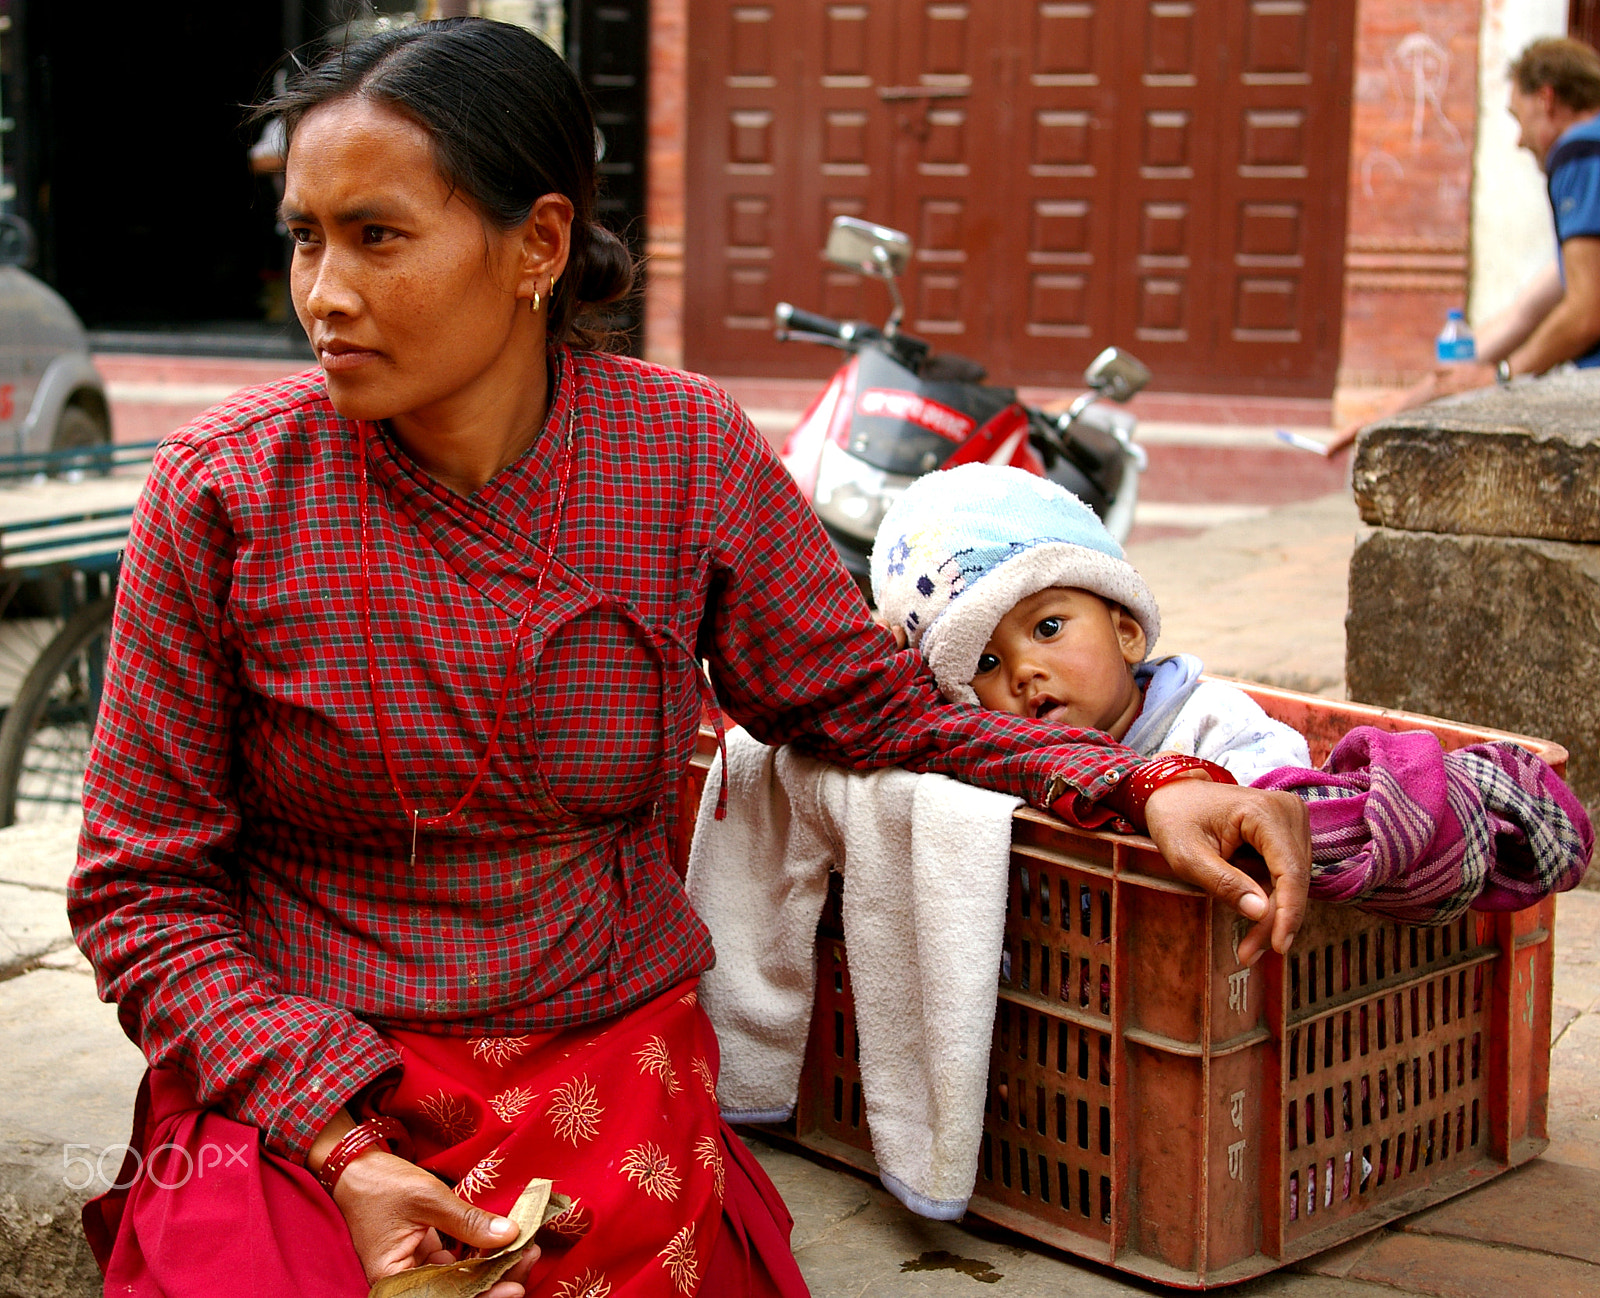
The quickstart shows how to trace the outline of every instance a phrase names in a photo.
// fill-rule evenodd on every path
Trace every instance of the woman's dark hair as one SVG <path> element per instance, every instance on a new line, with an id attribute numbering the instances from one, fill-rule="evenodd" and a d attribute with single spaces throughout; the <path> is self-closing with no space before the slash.
<path id="1" fill-rule="evenodd" d="M 438 170 L 448 185 L 474 203 L 486 219 L 506 231 L 525 222 L 536 199 L 551 192 L 565 195 L 574 206 L 569 263 L 548 298 L 548 339 L 594 349 L 607 342 L 607 330 L 592 312 L 622 299 L 631 291 L 634 274 L 631 254 L 617 236 L 596 222 L 596 130 L 584 92 L 568 65 L 542 39 L 519 27 L 483 19 L 450 18 L 381 33 L 330 53 L 251 113 L 253 121 L 281 116 L 287 142 L 308 112 L 344 98 L 361 98 L 390 108 L 417 122 L 429 134 Z"/>

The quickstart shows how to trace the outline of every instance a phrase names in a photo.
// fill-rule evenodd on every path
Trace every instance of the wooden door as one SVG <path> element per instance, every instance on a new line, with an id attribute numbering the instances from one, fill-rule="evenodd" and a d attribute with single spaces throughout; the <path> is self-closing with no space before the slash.
<path id="1" fill-rule="evenodd" d="M 1240 0 L 1230 6 L 1219 46 L 1217 167 L 1213 203 L 1216 225 L 1212 239 L 1199 246 L 1215 249 L 1208 313 L 1216 325 L 1206 350 L 1215 373 L 1248 380 L 1235 390 L 1324 396 L 1332 392 L 1340 348 L 1354 33 L 1353 5 L 1344 0 Z"/>
<path id="2" fill-rule="evenodd" d="M 927 3 L 923 0 L 898 0 L 894 84 L 878 87 L 879 112 L 890 120 L 889 223 L 911 234 L 915 251 L 912 265 L 901 286 L 906 300 L 906 328 L 929 339 L 937 349 L 979 355 L 995 335 L 997 316 L 985 293 L 1000 264 L 1006 214 L 1004 204 L 991 201 L 1010 164 L 993 145 L 1009 139 L 1008 102 L 992 92 L 994 61 L 1005 51 L 1005 4 Z"/>
<path id="3" fill-rule="evenodd" d="M 1354 0 L 880 0 L 759 3 L 693 0 L 686 362 L 714 373 L 825 374 L 836 357 L 770 340 L 770 307 L 781 298 L 834 315 L 882 320 L 888 301 L 881 287 L 826 268 L 818 253 L 833 215 L 856 214 L 908 231 L 917 253 L 904 283 L 908 326 L 941 348 L 973 355 L 1005 382 L 1072 383 L 1095 352 L 1115 341 L 1143 357 L 1166 388 L 1296 394 L 1331 392 L 1338 357 Z"/>
<path id="4" fill-rule="evenodd" d="M 1600 49 L 1600 0 L 1569 0 L 1568 15 L 1568 35 Z"/>
<path id="5" fill-rule="evenodd" d="M 820 255 L 831 219 L 842 214 L 888 219 L 889 121 L 874 91 L 893 80 L 895 0 L 832 4 L 812 0 L 758 3 L 735 0 L 693 0 L 690 7 L 688 200 L 684 334 L 687 365 L 710 373 L 788 375 L 826 374 L 837 358 L 812 346 L 777 343 L 772 336 L 772 307 L 782 299 L 841 318 L 883 318 L 887 300 L 882 288 L 828 267 Z"/>
<path id="6" fill-rule="evenodd" d="M 1119 88 L 1127 60 L 1121 51 L 1124 24 L 1118 17 L 1130 0 L 1084 0 L 1072 3 L 1009 3 L 1011 57 L 1004 66 L 1005 93 L 1013 105 L 1007 155 L 1013 159 L 1000 188 L 1012 251 L 997 275 L 991 294 L 998 308 L 995 339 L 1017 381 L 1075 383 L 1089 360 L 1110 341 L 1117 341 L 1139 354 L 1140 346 L 1116 308 L 1128 287 L 1117 280 L 1118 258 L 1130 255 L 1121 234 L 1129 201 L 1119 194 L 1119 164 L 1134 117 L 1119 105 Z"/>

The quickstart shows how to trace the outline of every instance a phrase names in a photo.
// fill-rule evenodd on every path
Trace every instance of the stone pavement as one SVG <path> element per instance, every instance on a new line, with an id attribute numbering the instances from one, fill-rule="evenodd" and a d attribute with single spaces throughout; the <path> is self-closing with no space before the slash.
<path id="1" fill-rule="evenodd" d="M 95 999 L 90 971 L 71 945 L 61 901 L 76 833 L 64 826 L 0 830 L 0 1133 L 0 1298 L 85 1298 L 100 1291 L 75 1216 L 103 1151 L 105 1176 L 115 1176 L 143 1060 L 120 1032 L 114 1011 Z M 1557 926 L 1549 1148 L 1543 1158 L 1466 1195 L 1297 1266 L 1229 1290 L 1243 1298 L 1380 1298 L 1401 1293 L 1446 1298 L 1489 1298 L 1540 1291 L 1552 1298 L 1600 1298 L 1600 1039 L 1600 894 L 1579 891 L 1560 900 Z M 1217 671 L 1338 694 L 1342 675 L 1344 569 L 1357 523 L 1346 496 L 1288 506 L 1193 537 L 1149 540 L 1130 547 L 1163 607 L 1163 648 L 1195 652 Z M 1087 1298 L 1174 1292 L 1047 1250 L 993 1227 L 932 1223 L 907 1213 L 873 1182 L 755 1138 L 752 1143 L 795 1214 L 794 1248 L 816 1298 L 982 1294 Z"/>
<path id="2" fill-rule="evenodd" d="M 1127 556 L 1148 582 L 1161 610 L 1162 631 L 1157 653 L 1194 653 L 1214 673 L 1343 698 L 1346 574 L 1360 520 L 1348 492 L 1339 492 L 1218 527 L 1199 535 L 1130 542 Z"/>

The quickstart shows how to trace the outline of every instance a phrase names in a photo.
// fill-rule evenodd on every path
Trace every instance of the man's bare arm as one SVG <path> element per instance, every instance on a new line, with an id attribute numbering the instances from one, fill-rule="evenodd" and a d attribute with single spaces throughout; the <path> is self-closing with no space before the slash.
<path id="1" fill-rule="evenodd" d="M 1527 340 L 1511 352 L 1508 358 L 1514 374 L 1540 374 L 1556 365 L 1586 355 L 1600 340 L 1600 237 L 1574 237 L 1563 242 L 1562 250 L 1566 281 L 1564 293 Z"/>
<path id="2" fill-rule="evenodd" d="M 1573 237 L 1562 243 L 1565 278 L 1564 292 L 1529 337 L 1506 357 L 1513 375 L 1539 375 L 1561 363 L 1582 357 L 1600 342 L 1600 237 Z M 1432 391 L 1425 395 L 1417 391 L 1423 400 L 1484 387 L 1496 382 L 1496 358 L 1484 350 L 1478 362 L 1441 367 L 1431 376 Z"/>
<path id="3" fill-rule="evenodd" d="M 1558 264 L 1553 259 L 1523 286 L 1509 305 L 1477 329 L 1477 359 L 1493 365 L 1508 357 L 1527 341 L 1562 300 L 1564 289 Z"/>
<path id="4" fill-rule="evenodd" d="M 1411 387 L 1397 393 L 1363 421 L 1345 427 L 1326 443 L 1326 454 L 1335 456 L 1353 444 L 1361 428 L 1367 423 L 1425 404 L 1443 395 L 1485 387 L 1495 382 L 1497 362 L 1510 358 L 1513 374 L 1537 374 L 1563 361 L 1585 354 L 1600 338 L 1600 238 L 1583 237 L 1566 240 L 1562 249 L 1568 277 L 1564 286 L 1558 264 L 1553 261 L 1522 287 L 1513 302 L 1477 331 L 1476 362 L 1439 368 Z"/>

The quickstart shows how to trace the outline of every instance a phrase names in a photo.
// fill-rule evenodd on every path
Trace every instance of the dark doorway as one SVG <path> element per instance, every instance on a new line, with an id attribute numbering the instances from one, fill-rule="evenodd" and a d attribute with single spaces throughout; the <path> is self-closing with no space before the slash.
<path id="1" fill-rule="evenodd" d="M 644 255 L 647 135 L 648 0 L 568 0 L 568 58 L 588 93 L 604 149 L 598 165 L 601 181 L 599 212 L 602 223 L 626 239 L 637 261 Z M 613 326 L 628 338 L 632 354 L 641 354 L 643 283 L 637 284 L 635 298 L 617 313 Z"/>
<path id="2" fill-rule="evenodd" d="M 18 125 L 4 140 L 6 170 L 16 187 L 13 209 L 32 223 L 40 241 L 36 272 L 65 296 L 104 346 L 147 347 L 249 351 L 301 350 L 305 341 L 288 308 L 283 274 L 287 249 L 274 217 L 279 194 L 271 177 L 252 174 L 247 155 L 260 130 L 245 125 L 246 106 L 264 96 L 291 48 L 314 57 L 321 39 L 353 20 L 411 21 L 416 0 L 171 0 L 160 6 L 71 6 L 55 0 L 0 0 L 14 25 L 0 36 L 6 112 Z M 567 0 L 567 53 L 590 95 L 604 140 L 601 218 L 642 253 L 644 238 L 648 0 Z M 614 323 L 637 343 L 639 312 L 630 307 Z"/>
<path id="3" fill-rule="evenodd" d="M 281 4 L 223 4 L 192 0 L 156 6 L 75 6 L 31 0 L 22 8 L 16 36 L 24 64 L 25 98 L 14 110 L 20 125 L 16 209 L 34 225 L 41 244 L 36 272 L 60 290 L 91 328 L 194 325 L 223 321 L 262 321 L 271 299 L 273 274 L 281 270 L 282 246 L 274 228 L 275 195 L 269 183 L 251 174 L 246 153 L 255 135 L 243 124 L 244 107 L 265 91 L 285 51 L 286 16 Z"/>

